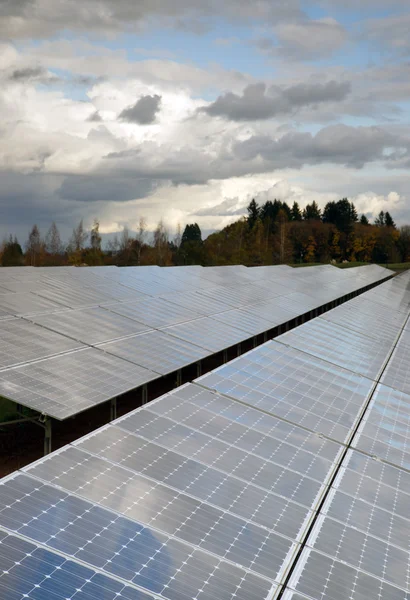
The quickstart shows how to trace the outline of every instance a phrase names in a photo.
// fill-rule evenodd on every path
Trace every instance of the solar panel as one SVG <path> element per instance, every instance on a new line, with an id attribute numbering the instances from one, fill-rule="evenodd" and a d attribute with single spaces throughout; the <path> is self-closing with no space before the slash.
<path id="1" fill-rule="evenodd" d="M 107 309 L 154 328 L 158 328 L 198 318 L 200 315 L 194 311 L 186 308 L 182 308 L 158 298 L 150 298 L 150 299 L 131 304 L 127 303 L 116 304 L 115 306 L 111 306 Z"/>
<path id="2" fill-rule="evenodd" d="M 3 571 L 0 575 L 0 597 L 9 600 L 20 600 L 24 598 L 31 600 L 54 600 L 58 598 L 68 600 L 96 600 L 97 598 L 105 600 L 116 600 L 120 598 L 131 600 L 152 600 L 154 596 L 130 586 L 122 584 L 116 579 L 103 574 L 42 547 L 0 530 L 0 561 Z"/>
<path id="3" fill-rule="evenodd" d="M 26 322 L 20 319 L 13 319 L 0 321 L 0 337 L 1 341 L 0 350 L 0 369 L 21 363 L 28 362 L 76 349 L 82 347 L 82 344 L 31 323 Z"/>
<path id="4" fill-rule="evenodd" d="M 346 442 L 374 385 L 371 380 L 305 353 L 275 342 L 268 343 L 197 379 L 197 383 L 254 407 L 316 432 L 321 433 L 340 442 Z"/>
<path id="5" fill-rule="evenodd" d="M 0 296 L 0 311 L 4 314 L 18 316 L 22 315 L 27 316 L 61 310 L 63 306 L 44 298 L 37 296 L 32 293 L 16 293 L 14 294 L 4 294 Z"/>
<path id="6" fill-rule="evenodd" d="M 172 337 L 160 331 L 152 331 L 147 333 L 129 337 L 113 342 L 99 345 L 99 348 L 110 354 L 114 355 L 162 375 L 166 375 L 202 359 L 209 354 L 204 349 L 184 341 Z"/>
<path id="7" fill-rule="evenodd" d="M 22 474 L 18 474 L 2 483 L 0 490 L 1 503 L 0 524 L 17 533 L 46 546 L 101 572 L 105 575 L 118 577 L 124 584 L 133 584 L 170 600 L 191 598 L 200 593 L 206 600 L 234 598 L 241 600 L 258 600 L 269 597 L 276 588 L 274 582 L 228 560 L 237 554 L 228 546 L 226 552 L 229 558 L 222 558 L 214 552 L 209 552 L 134 520 Z M 276 564 L 285 558 L 291 544 L 284 539 L 282 544 L 267 545 L 270 573 L 274 572 Z M 246 555 L 249 546 L 245 545 L 242 560 L 252 564 L 251 558 Z M 276 543 L 281 538 L 275 537 Z"/>
<path id="8" fill-rule="evenodd" d="M 264 318 L 260 316 L 259 311 L 255 310 L 253 315 L 251 311 L 247 312 L 243 310 L 236 309 L 213 315 L 211 318 L 217 321 L 241 330 L 247 333 L 250 337 L 268 330 L 272 327 L 272 321 Z"/>
<path id="9" fill-rule="evenodd" d="M 406 341 L 408 338 L 407 335 L 404 339 L 404 344 L 400 339 L 383 374 L 381 381 L 385 384 L 408 394 L 410 393 L 410 360 L 409 347 Z"/>
<path id="10" fill-rule="evenodd" d="M 210 268 L 180 268 L 140 267 L 120 268 L 109 267 L 88 268 L 36 268 L 1 270 L 0 285 L 5 293 L 0 294 L 0 322 L 16 323 L 12 316 L 24 317 L 24 325 L 6 325 L 8 344 L 0 359 L 0 370 L 20 365 L 18 372 L 3 372 L 0 378 L 6 397 L 37 410 L 37 406 L 59 408 L 55 403 L 56 395 L 63 393 L 65 405 L 72 396 L 65 372 L 73 376 L 70 351 L 83 345 L 109 344 L 103 350 L 149 370 L 146 376 L 165 375 L 284 323 L 309 311 L 323 301 L 293 290 L 318 288 L 326 289 L 326 297 L 333 299 L 342 294 L 346 280 L 357 289 L 367 279 L 374 281 L 390 273 L 385 270 L 364 268 L 356 278 L 349 277 L 340 270 L 332 267 L 304 270 L 270 267 L 255 271 L 241 266 Z M 60 360 L 58 373 L 44 364 L 45 371 L 34 373 L 29 361 L 39 361 L 57 353 L 70 358 Z M 407 284 L 402 277 L 397 290 L 389 285 L 382 297 L 389 303 L 391 294 L 402 302 Z M 43 332 L 34 337 L 33 323 L 42 326 Z M 21 328 L 21 336 L 10 337 L 12 328 Z M 26 385 L 26 372 L 30 386 L 34 385 L 34 395 L 29 394 Z M 115 379 L 116 375 L 106 372 L 103 380 Z M 150 327 L 164 331 L 151 336 Z M 82 398 L 77 406 L 89 406 Z M 45 388 L 56 386 L 58 393 Z M 124 386 L 117 384 L 115 390 L 123 390 Z M 15 293 L 5 292 L 10 289 L 20 290 Z"/>
<path id="11" fill-rule="evenodd" d="M 306 323 L 294 330 L 284 334 L 277 341 L 285 344 L 347 369 L 371 378 L 376 379 L 382 368 L 392 346 L 391 342 L 378 340 L 319 318 Z"/>
<path id="12" fill-rule="evenodd" d="M 208 317 L 207 317 L 183 323 L 163 329 L 165 332 L 171 336 L 182 339 L 189 343 L 194 344 L 211 352 L 218 352 L 243 341 L 251 336 L 243 331 L 232 326 L 214 320 Z"/>
<path id="13" fill-rule="evenodd" d="M 229 310 L 233 307 L 228 304 L 220 301 L 213 298 L 204 296 L 196 291 L 193 291 L 182 294 L 165 295 L 161 297 L 170 304 L 175 304 L 186 308 L 189 310 L 193 310 L 205 316 Z"/>
<path id="14" fill-rule="evenodd" d="M 128 391 L 156 378 L 156 374 L 140 366 L 135 365 L 95 349 L 88 348 L 27 364 L 22 366 L 0 371 L 0 395 L 58 419 L 64 419 Z"/>
<path id="15" fill-rule="evenodd" d="M 34 322 L 69 337 L 80 340 L 85 343 L 93 345 L 129 335 L 145 332 L 151 329 L 147 326 L 130 319 L 122 317 L 113 312 L 104 309 L 99 307 L 94 307 L 89 309 L 73 310 L 68 310 L 61 312 L 38 316 L 31 318 Z"/>

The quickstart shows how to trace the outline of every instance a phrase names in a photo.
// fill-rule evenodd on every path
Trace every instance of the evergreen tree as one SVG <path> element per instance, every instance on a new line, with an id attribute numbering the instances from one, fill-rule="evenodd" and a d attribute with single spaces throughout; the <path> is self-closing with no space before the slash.
<path id="1" fill-rule="evenodd" d="M 321 218 L 321 211 L 319 207 L 316 202 L 317 201 L 313 201 L 311 204 L 307 204 L 304 210 L 303 211 L 303 219 L 306 220 L 320 220 Z"/>
<path id="2" fill-rule="evenodd" d="M 385 226 L 387 227 L 391 227 L 396 228 L 396 226 L 389 212 L 386 212 L 385 215 Z"/>
<path id="3" fill-rule="evenodd" d="M 14 238 L 10 235 L 9 239 L 3 243 L 2 258 L 2 267 L 13 266 L 22 266 L 24 261 L 22 249 L 15 235 Z"/>
<path id="4" fill-rule="evenodd" d="M 360 219 L 360 224 L 365 225 L 369 225 L 369 221 L 367 217 L 363 214 Z"/>
<path id="5" fill-rule="evenodd" d="M 202 243 L 202 236 L 200 228 L 198 224 L 194 223 L 195 224 L 187 224 L 182 235 L 181 246 L 184 246 L 188 242 L 193 242 Z"/>
<path id="6" fill-rule="evenodd" d="M 385 224 L 385 215 L 384 211 L 380 211 L 379 215 L 376 217 L 375 222 L 374 224 L 379 227 L 383 227 Z"/>
<path id="7" fill-rule="evenodd" d="M 302 221 L 302 214 L 298 203 L 295 201 L 291 209 L 291 220 L 294 221 Z"/>
<path id="8" fill-rule="evenodd" d="M 252 200 L 247 208 L 248 213 L 248 217 L 247 220 L 249 229 L 252 229 L 254 227 L 260 216 L 260 209 L 258 205 L 255 200 L 256 199 L 252 199 Z"/>

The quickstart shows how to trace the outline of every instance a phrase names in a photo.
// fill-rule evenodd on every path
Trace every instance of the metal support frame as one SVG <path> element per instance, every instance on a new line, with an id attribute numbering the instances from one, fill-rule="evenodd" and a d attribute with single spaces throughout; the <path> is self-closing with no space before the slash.
<path id="1" fill-rule="evenodd" d="M 197 372 L 197 377 L 200 377 L 202 374 L 202 362 L 200 359 L 197 363 L 197 370 L 196 368 Z"/>
<path id="2" fill-rule="evenodd" d="M 182 385 L 182 369 L 178 369 L 176 375 L 176 387 L 178 387 Z"/>
<path id="3" fill-rule="evenodd" d="M 45 416 L 45 420 L 42 424 L 44 428 L 45 433 L 44 442 L 44 456 L 48 455 L 52 450 L 52 422 L 50 418 Z"/>
<path id="4" fill-rule="evenodd" d="M 112 421 L 116 419 L 117 417 L 117 398 L 112 398 L 110 402 L 110 421 Z"/>
<path id="5" fill-rule="evenodd" d="M 241 354 L 241 343 L 238 343 L 237 346 L 237 356 L 239 357 Z"/>
<path id="6" fill-rule="evenodd" d="M 226 363 L 228 362 L 228 352 L 226 348 L 224 351 L 223 349 L 223 362 Z"/>
<path id="7" fill-rule="evenodd" d="M 148 401 L 148 388 L 147 384 L 144 384 L 142 387 L 142 403 L 143 405 L 147 403 Z"/>
<path id="8" fill-rule="evenodd" d="M 253 346 L 253 348 L 256 348 L 258 345 L 257 340 L 257 336 L 254 336 L 252 340 Z"/>

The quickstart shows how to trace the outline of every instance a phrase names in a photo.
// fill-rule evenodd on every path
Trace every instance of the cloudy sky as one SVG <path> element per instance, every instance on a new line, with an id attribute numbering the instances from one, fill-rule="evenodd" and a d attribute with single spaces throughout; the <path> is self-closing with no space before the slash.
<path id="1" fill-rule="evenodd" d="M 24 241 L 34 221 L 44 232 L 55 219 L 65 239 L 81 217 L 88 227 L 97 216 L 103 233 L 120 232 L 124 225 L 134 229 L 142 215 L 152 230 L 162 217 L 172 232 L 178 224 L 197 221 L 205 232 L 218 229 L 239 217 L 252 197 L 261 202 L 276 198 L 304 205 L 314 199 L 321 205 L 347 195 L 371 219 L 381 210 L 390 210 L 398 224 L 410 223 L 410 35 L 410 8 L 407 0 L 162 0 L 0 0 L 0 169 L 0 237 L 12 231 Z"/>

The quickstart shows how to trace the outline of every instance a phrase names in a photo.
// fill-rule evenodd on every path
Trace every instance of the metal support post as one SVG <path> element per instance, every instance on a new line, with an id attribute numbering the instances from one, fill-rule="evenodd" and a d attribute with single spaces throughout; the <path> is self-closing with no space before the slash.
<path id="1" fill-rule="evenodd" d="M 197 364 L 197 377 L 200 377 L 202 374 L 202 361 L 198 361 Z"/>
<path id="2" fill-rule="evenodd" d="M 241 354 L 241 344 L 239 344 L 241 343 L 237 344 L 237 356 L 239 357 Z"/>
<path id="3" fill-rule="evenodd" d="M 178 387 L 182 385 L 182 371 L 180 368 L 177 372 L 176 383 L 176 387 Z"/>
<path id="4" fill-rule="evenodd" d="M 116 419 L 117 417 L 117 398 L 112 398 L 110 402 L 110 421 L 112 421 Z"/>
<path id="5" fill-rule="evenodd" d="M 16 411 L 18 415 L 22 415 L 23 411 L 23 409 L 22 405 L 17 403 L 16 406 Z"/>
<path id="6" fill-rule="evenodd" d="M 52 422 L 50 418 L 46 417 L 43 425 L 44 427 L 45 434 L 44 441 L 44 454 L 45 456 L 52 452 Z"/>
<path id="7" fill-rule="evenodd" d="M 257 343 L 257 336 L 254 336 L 253 339 L 253 348 L 256 348 L 258 344 Z"/>
<path id="8" fill-rule="evenodd" d="M 144 384 L 142 387 L 142 403 L 143 405 L 147 403 L 148 401 L 148 389 L 147 384 Z"/>
<path id="9" fill-rule="evenodd" d="M 267 342 L 268 338 L 268 333 L 266 330 L 263 335 L 264 342 Z"/>
<path id="10" fill-rule="evenodd" d="M 228 352 L 226 348 L 223 352 L 223 362 L 226 363 L 228 362 Z"/>

